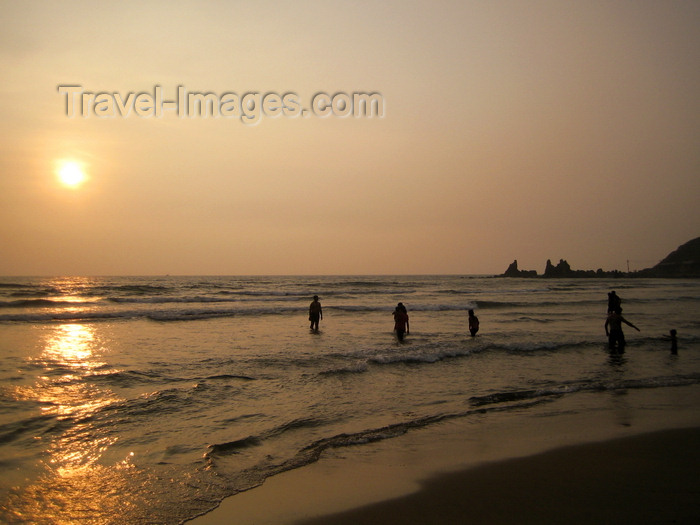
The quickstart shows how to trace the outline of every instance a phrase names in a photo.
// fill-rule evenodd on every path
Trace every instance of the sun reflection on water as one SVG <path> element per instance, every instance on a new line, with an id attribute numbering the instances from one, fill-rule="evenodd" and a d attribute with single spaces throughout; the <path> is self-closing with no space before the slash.
<path id="1" fill-rule="evenodd" d="M 81 324 L 66 324 L 60 326 L 48 337 L 42 353 L 38 360 L 48 375 L 42 376 L 41 381 L 34 390 L 36 397 L 42 404 L 42 412 L 63 417 L 72 416 L 79 417 L 87 417 L 115 401 L 115 396 L 111 391 L 100 388 L 85 380 L 99 369 L 107 365 L 98 359 L 101 349 L 100 342 L 92 326 Z"/>
<path id="2" fill-rule="evenodd" d="M 65 324 L 60 326 L 54 334 L 49 337 L 42 357 L 48 360 L 56 363 L 74 368 L 88 369 L 95 366 L 99 366 L 103 363 L 97 363 L 93 361 L 95 352 L 94 343 L 95 345 L 96 336 L 94 328 L 88 325 L 80 324 Z"/>
<path id="3" fill-rule="evenodd" d="M 38 402 L 43 416 L 52 417 L 54 422 L 35 436 L 36 443 L 42 443 L 43 453 L 39 462 L 42 471 L 33 482 L 13 492 L 10 498 L 12 502 L 12 515 L 18 519 L 41 516 L 47 523 L 70 523 L 101 514 L 107 509 L 119 510 L 115 490 L 124 490 L 129 471 L 133 469 L 133 453 L 112 450 L 119 439 L 114 433 L 112 417 L 108 406 L 125 401 L 100 381 L 100 376 L 111 373 L 103 359 L 106 349 L 97 328 L 91 325 L 74 323 L 55 326 L 45 339 L 40 355 L 31 361 L 41 370 L 34 384 L 22 387 L 16 391 L 16 398 Z M 93 520 L 96 524 L 110 520 Z"/>
<path id="4" fill-rule="evenodd" d="M 62 475 L 70 475 L 77 469 L 82 469 L 96 462 L 111 444 L 116 443 L 116 437 L 101 436 L 95 431 L 93 417 L 102 409 L 120 400 L 111 390 L 101 388 L 89 381 L 89 376 L 106 364 L 97 358 L 102 350 L 99 339 L 93 326 L 82 324 L 63 324 L 47 340 L 41 358 L 47 368 L 60 375 L 54 378 L 44 377 L 42 385 L 38 385 L 37 392 L 44 413 L 56 415 L 59 419 L 71 418 L 73 422 L 63 434 L 52 442 L 50 448 L 51 458 L 50 463 L 56 467 L 58 473 Z"/>

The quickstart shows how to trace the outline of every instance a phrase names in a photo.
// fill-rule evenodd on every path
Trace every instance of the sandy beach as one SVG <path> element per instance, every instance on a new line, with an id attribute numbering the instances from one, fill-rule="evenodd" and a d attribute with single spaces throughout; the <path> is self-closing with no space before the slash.
<path id="1" fill-rule="evenodd" d="M 605 442 L 564 448 L 534 456 L 503 461 L 429 479 L 417 493 L 333 515 L 300 521 L 297 525 L 414 524 L 476 523 L 481 524 L 531 524 L 554 523 L 579 524 L 628 523 L 660 524 L 664 523 L 691 524 L 700 523 L 700 429 L 695 428 L 659 432 Z"/>
<path id="2" fill-rule="evenodd" d="M 575 417 L 534 425 L 530 422 L 519 427 L 492 425 L 484 432 L 471 437 L 454 427 L 402 436 L 399 441 L 332 452 L 315 464 L 270 478 L 262 486 L 224 500 L 219 508 L 190 522 L 196 525 L 255 524 L 319 525 L 489 523 L 504 524 L 555 523 L 580 524 L 623 523 L 669 523 L 688 524 L 700 522 L 700 429 L 687 411 L 684 418 L 670 417 L 663 431 L 650 420 L 640 425 L 605 425 Z"/>

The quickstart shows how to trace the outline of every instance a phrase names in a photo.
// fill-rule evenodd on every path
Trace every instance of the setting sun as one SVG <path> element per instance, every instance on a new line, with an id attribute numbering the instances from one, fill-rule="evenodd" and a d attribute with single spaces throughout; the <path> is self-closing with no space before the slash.
<path id="1" fill-rule="evenodd" d="M 81 163 L 74 161 L 61 161 L 57 169 L 57 175 L 60 182 L 65 186 L 73 188 L 77 188 L 87 180 L 87 176 Z"/>

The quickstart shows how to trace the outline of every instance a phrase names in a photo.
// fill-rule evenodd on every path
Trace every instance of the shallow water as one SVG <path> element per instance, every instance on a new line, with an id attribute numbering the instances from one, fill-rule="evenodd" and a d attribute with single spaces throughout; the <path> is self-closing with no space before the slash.
<path id="1" fill-rule="evenodd" d="M 615 418 L 616 407 L 600 397 L 627 390 L 643 393 L 645 410 L 670 413 L 682 404 L 673 394 L 700 385 L 700 282 L 679 280 L 556 280 L 445 276 L 357 277 L 322 277 L 0 278 L 0 458 L 0 522 L 177 523 L 214 507 L 222 498 L 260 483 L 267 477 L 314 462 L 325 450 L 383 440 L 453 420 L 478 422 L 490 417 L 542 417 L 542 405 L 566 399 L 566 412 L 607 411 Z M 609 354 L 603 327 L 608 293 L 613 288 L 623 299 L 624 315 L 642 330 L 624 329 L 629 343 L 624 355 Z M 409 309 L 411 332 L 403 345 L 394 340 L 391 311 L 399 300 Z M 320 294 L 324 315 L 320 333 L 309 332 L 307 310 L 313 294 Z M 475 339 L 467 334 L 467 309 L 475 308 L 482 328 Z M 679 355 L 672 357 L 667 333 L 672 327 L 679 331 Z M 556 403 L 546 417 L 557 418 Z"/>

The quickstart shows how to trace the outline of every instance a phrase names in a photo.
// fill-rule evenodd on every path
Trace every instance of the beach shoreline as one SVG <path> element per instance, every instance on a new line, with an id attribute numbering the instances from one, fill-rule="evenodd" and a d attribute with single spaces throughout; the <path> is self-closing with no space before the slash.
<path id="1" fill-rule="evenodd" d="M 140 277 L 0 279 L 2 334 L 3 436 L 0 457 L 4 470 L 0 485 L 0 523 L 94 522 L 140 524 L 197 522 L 282 525 L 333 515 L 419 493 L 426 480 L 496 462 L 536 455 L 549 450 L 674 428 L 700 427 L 700 328 L 697 323 L 700 282 L 620 280 L 613 283 L 628 306 L 627 315 L 642 331 L 629 331 L 627 351 L 610 354 L 604 332 L 606 280 L 561 281 L 554 286 L 533 286 L 533 281 L 454 276 L 372 277 L 318 277 L 311 283 L 284 277 Z M 392 308 L 403 299 L 411 315 L 411 332 L 400 345 L 393 333 Z M 324 317 L 318 334 L 308 332 L 308 304 L 316 291 L 323 302 Z M 467 313 L 476 306 L 481 326 L 475 338 L 468 333 Z M 673 354 L 666 335 L 672 326 L 678 333 L 678 354 Z"/>
<path id="2" fill-rule="evenodd" d="M 477 422 L 452 421 L 378 443 L 327 451 L 318 462 L 269 478 L 261 486 L 225 499 L 218 508 L 189 522 L 194 525 L 255 524 L 303 525 L 377 523 L 603 523 L 612 521 L 655 523 L 695 523 L 700 516 L 698 472 L 700 465 L 700 421 L 690 402 L 685 408 L 666 415 L 632 409 L 623 417 L 613 419 L 596 411 L 547 418 L 547 407 L 536 417 L 492 417 Z M 629 392 L 625 396 L 633 406 L 642 407 L 647 393 Z M 556 412 L 567 412 L 571 406 L 561 406 Z M 691 388 L 689 398 L 695 398 L 697 389 Z M 635 516 L 654 518 L 637 522 Z"/>
<path id="3" fill-rule="evenodd" d="M 432 477 L 423 483 L 419 492 L 335 514 L 297 521 L 296 525 L 337 525 L 395 523 L 423 525 L 452 523 L 525 524 L 557 523 L 578 524 L 608 523 L 691 524 L 700 522 L 700 485 L 698 477 L 700 458 L 697 446 L 700 441 L 700 428 L 669 430 L 558 449 L 531 456 L 486 464 L 458 472 Z"/>

